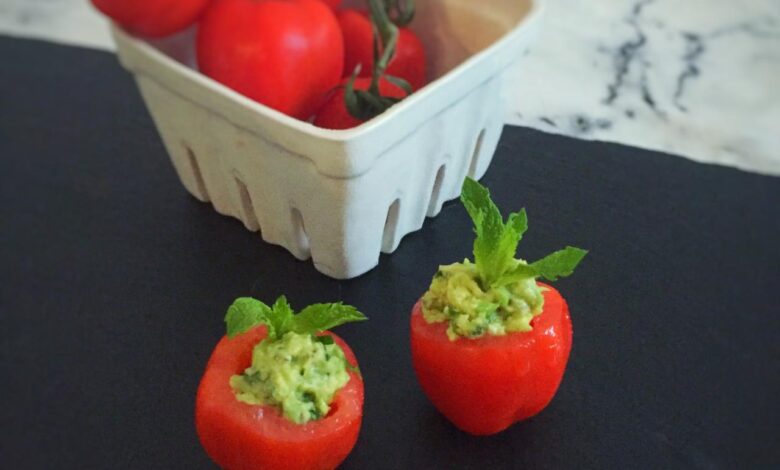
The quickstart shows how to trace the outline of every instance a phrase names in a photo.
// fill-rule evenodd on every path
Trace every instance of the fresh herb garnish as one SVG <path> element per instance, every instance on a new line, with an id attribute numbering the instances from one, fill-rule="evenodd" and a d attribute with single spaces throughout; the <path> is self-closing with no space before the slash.
<path id="1" fill-rule="evenodd" d="M 269 317 L 271 314 L 271 308 L 262 302 L 256 299 L 248 297 L 243 297 L 235 300 L 229 308 L 225 317 L 225 321 L 227 325 L 227 335 L 231 338 L 247 331 L 253 327 L 261 323 L 270 324 Z M 272 326 L 269 325 L 269 331 Z"/>
<path id="2" fill-rule="evenodd" d="M 236 299 L 228 309 L 225 319 L 227 327 L 227 337 L 232 338 L 243 333 L 260 324 L 265 324 L 268 328 L 268 337 L 272 339 L 278 339 L 290 332 L 301 334 L 315 334 L 346 323 L 367 320 L 367 318 L 354 307 L 340 302 L 315 304 L 308 306 L 296 315 L 285 297 L 281 295 L 271 307 L 255 298 L 245 297 Z M 329 336 L 319 336 L 317 341 L 327 344 L 333 343 L 333 339 Z"/>
<path id="3" fill-rule="evenodd" d="M 488 189 L 468 176 L 462 186 L 461 200 L 473 222 L 476 235 L 473 248 L 476 267 L 483 287 L 508 284 L 524 279 L 542 277 L 550 281 L 569 276 L 588 252 L 576 247 L 567 247 L 533 263 L 527 264 L 519 262 L 515 259 L 518 244 L 528 227 L 527 216 L 525 210 L 510 214 L 505 223 L 498 208 L 491 199 Z"/>

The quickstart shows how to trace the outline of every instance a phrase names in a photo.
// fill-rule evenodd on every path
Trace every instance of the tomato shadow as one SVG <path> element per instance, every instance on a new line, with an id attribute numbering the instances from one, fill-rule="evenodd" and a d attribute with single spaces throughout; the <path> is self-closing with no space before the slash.
<path id="1" fill-rule="evenodd" d="M 493 469 L 514 468 L 522 460 L 523 450 L 533 447 L 533 437 L 537 427 L 532 419 L 524 423 L 516 424 L 503 432 L 490 436 L 475 436 L 461 431 L 451 423 L 428 402 L 417 409 L 416 428 L 409 451 L 408 460 L 421 468 L 489 468 Z"/>

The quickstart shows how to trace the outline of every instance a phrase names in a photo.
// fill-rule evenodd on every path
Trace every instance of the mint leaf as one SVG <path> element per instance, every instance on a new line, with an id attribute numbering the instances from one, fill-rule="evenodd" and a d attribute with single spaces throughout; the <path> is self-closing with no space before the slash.
<path id="1" fill-rule="evenodd" d="M 301 334 L 313 334 L 330 329 L 345 323 L 368 320 L 367 318 L 354 307 L 339 302 L 337 303 L 323 303 L 311 305 L 305 308 L 297 315 L 293 319 L 291 327 L 292 331 Z"/>
<path id="2" fill-rule="evenodd" d="M 276 301 L 271 308 L 271 313 L 269 316 L 270 325 L 269 326 L 273 331 L 273 335 L 268 335 L 274 338 L 280 338 L 293 329 L 291 328 L 293 321 L 294 313 L 289 303 L 284 295 L 281 295 Z"/>
<path id="3" fill-rule="evenodd" d="M 524 279 L 542 277 L 551 281 L 570 275 L 587 253 L 586 250 L 570 247 L 552 254 L 530 265 L 518 262 L 515 258 L 518 244 L 528 227 L 527 215 L 524 209 L 519 212 L 510 214 L 505 224 L 498 208 L 492 200 L 488 189 L 468 176 L 462 185 L 461 200 L 473 222 L 476 235 L 474 243 L 474 259 L 482 287 L 486 289 L 494 285 L 505 285 Z"/>
<path id="4" fill-rule="evenodd" d="M 236 299 L 228 309 L 225 317 L 225 321 L 227 328 L 227 337 L 232 338 L 247 331 L 257 325 L 263 323 L 268 324 L 271 312 L 271 308 L 257 299 L 246 297 Z"/>
<path id="5" fill-rule="evenodd" d="M 515 249 L 517 244 L 520 240 L 528 228 L 528 224 L 527 215 L 525 209 L 521 209 L 521 211 L 516 213 L 511 213 L 508 219 L 507 223 L 508 231 L 516 234 L 518 240 L 515 244 Z"/>
<path id="6" fill-rule="evenodd" d="M 505 224 L 498 208 L 491 199 L 488 189 L 472 178 L 467 177 L 464 181 L 461 195 L 461 199 L 474 224 L 476 236 L 474 244 L 474 251 L 475 263 L 482 279 L 486 285 L 490 285 L 497 281 L 503 274 L 513 266 L 518 244 L 522 236 L 527 229 L 527 216 L 525 210 L 511 214 Z"/>
<path id="7" fill-rule="evenodd" d="M 568 246 L 564 249 L 553 253 L 540 260 L 529 265 L 538 272 L 538 275 L 550 281 L 554 281 L 561 277 L 566 277 L 572 274 L 575 268 L 586 255 L 589 251 L 574 247 Z"/>
<path id="8" fill-rule="evenodd" d="M 527 229 L 527 216 L 524 208 L 520 212 L 510 214 L 506 225 L 505 225 L 497 246 L 494 252 L 494 256 L 491 261 L 493 265 L 493 271 L 491 275 L 494 281 L 514 266 L 517 249 L 520 240 Z"/>
<path id="9" fill-rule="evenodd" d="M 475 180 L 467 177 L 462 186 L 461 200 L 473 222 L 476 235 L 473 251 L 477 268 L 486 283 L 492 282 L 496 269 L 494 260 L 498 258 L 496 250 L 504 230 L 503 221 L 499 210 L 490 198 L 489 191 Z"/>
<path id="10" fill-rule="evenodd" d="M 306 308 L 296 316 L 286 297 L 281 295 L 271 307 L 257 299 L 246 297 L 236 299 L 228 309 L 225 319 L 227 326 L 227 337 L 232 338 L 247 331 L 258 324 L 265 324 L 268 328 L 268 338 L 277 340 L 289 332 L 304 334 L 315 334 L 345 323 L 367 320 L 367 318 L 354 307 L 340 303 L 314 304 Z M 324 344 L 333 344 L 333 338 L 327 334 L 314 339 Z"/>
<path id="11" fill-rule="evenodd" d="M 522 263 L 517 263 L 519 264 L 505 273 L 495 282 L 495 285 L 500 286 L 505 286 L 525 279 L 538 277 L 539 273 L 537 269 L 532 266 Z"/>

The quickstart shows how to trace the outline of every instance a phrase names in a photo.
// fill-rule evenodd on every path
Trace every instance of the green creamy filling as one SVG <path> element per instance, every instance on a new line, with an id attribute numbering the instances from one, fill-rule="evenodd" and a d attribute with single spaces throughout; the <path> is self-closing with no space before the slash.
<path id="1" fill-rule="evenodd" d="M 334 396 L 349 380 L 349 375 L 346 369 L 347 364 L 343 351 L 336 343 L 326 344 L 331 337 L 315 337 L 311 335 L 288 332 L 279 340 L 265 339 L 254 347 L 252 355 L 252 365 L 241 374 L 231 377 L 230 382 L 238 400 L 253 405 L 270 405 L 281 409 L 284 416 L 295 423 L 301 424 L 327 416 Z"/>
<path id="2" fill-rule="evenodd" d="M 541 290 L 533 277 L 523 279 L 503 285 L 490 286 L 486 291 L 481 284 L 476 265 L 467 260 L 463 262 L 440 267 L 422 301 L 423 316 L 428 323 L 448 322 L 447 335 L 453 341 L 460 337 L 475 338 L 485 335 L 503 335 L 513 332 L 526 332 L 532 329 L 530 323 L 533 317 L 541 313 L 544 302 Z M 521 260 L 516 260 L 516 264 L 526 264 Z"/>

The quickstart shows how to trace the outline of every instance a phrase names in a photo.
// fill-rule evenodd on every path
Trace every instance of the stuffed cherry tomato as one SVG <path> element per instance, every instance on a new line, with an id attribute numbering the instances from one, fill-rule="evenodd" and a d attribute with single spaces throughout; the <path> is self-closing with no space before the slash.
<path id="1" fill-rule="evenodd" d="M 324 330 L 343 323 L 365 319 L 355 308 L 338 304 L 319 304 L 308 307 L 296 316 L 281 297 L 271 308 L 254 299 L 242 298 L 234 303 L 227 315 L 228 335 L 219 342 L 211 356 L 197 392 L 195 418 L 198 435 L 207 454 L 220 466 L 227 469 L 331 469 L 337 467 L 347 456 L 356 442 L 361 424 L 364 391 L 355 356 L 343 340 Z"/>
<path id="2" fill-rule="evenodd" d="M 494 434 L 543 410 L 553 398 L 561 382 L 571 349 L 572 329 L 568 306 L 558 291 L 547 285 L 536 282 L 537 276 L 552 280 L 569 275 L 587 252 L 578 248 L 568 247 L 532 264 L 515 258 L 518 242 L 528 226 L 525 211 L 512 214 L 505 223 L 486 189 L 473 180 L 466 179 L 461 198 L 474 222 L 477 236 L 474 246 L 475 262 L 466 261 L 440 267 L 428 290 L 414 307 L 411 318 L 411 346 L 414 368 L 423 391 L 440 412 L 461 430 L 477 435 Z"/>

